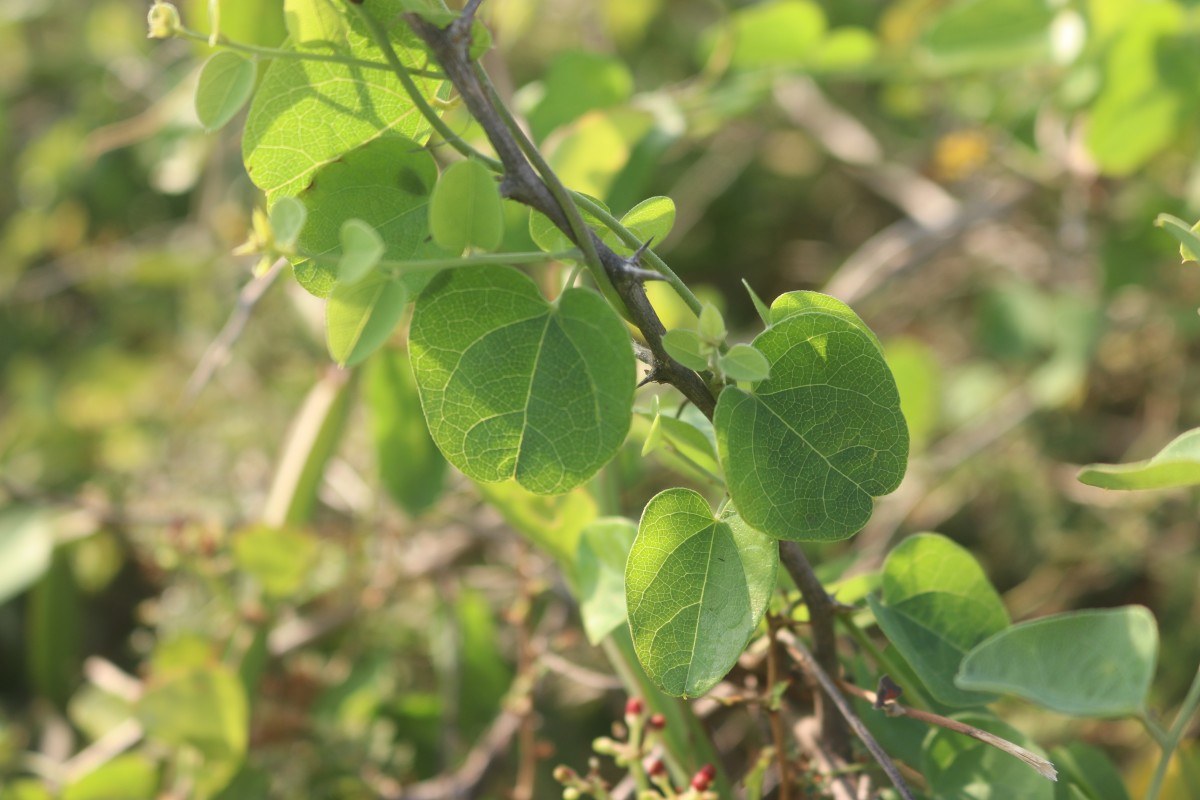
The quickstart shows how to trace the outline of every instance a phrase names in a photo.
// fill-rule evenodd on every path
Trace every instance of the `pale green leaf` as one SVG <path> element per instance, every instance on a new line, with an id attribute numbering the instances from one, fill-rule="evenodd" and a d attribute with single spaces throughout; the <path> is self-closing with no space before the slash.
<path id="1" fill-rule="evenodd" d="M 630 520 L 618 517 L 606 517 L 594 521 L 582 530 L 574 567 L 575 582 L 580 606 L 580 613 L 589 642 L 594 645 L 599 644 L 612 631 L 627 621 L 624 575 L 628 555 L 637 532 L 637 525 Z"/>
<path id="2" fill-rule="evenodd" d="M 667 332 L 662 338 L 664 348 L 671 357 L 688 368 L 699 371 L 709 369 L 709 357 L 713 350 L 712 346 L 703 341 L 697 331 L 686 329 L 675 329 Z"/>
<path id="3" fill-rule="evenodd" d="M 615 454 L 629 429 L 636 369 L 629 337 L 619 317 L 599 295 L 587 289 L 568 289 L 551 305 L 527 276 L 506 266 L 448 270 L 438 275 L 418 300 L 409 333 L 412 361 L 423 407 L 435 442 L 449 461 L 474 480 L 492 482 L 514 477 L 525 489 L 544 494 L 564 492 L 588 479 Z"/>
<path id="4" fill-rule="evenodd" d="M 1160 489 L 1200 485 L 1200 427 L 1181 434 L 1150 459 L 1126 464 L 1094 464 L 1082 467 L 1077 479 L 1086 484 L 1106 489 L 1127 490 Z"/>
<path id="5" fill-rule="evenodd" d="M 567 50 L 554 59 L 545 72 L 542 98 L 527 116 L 533 136 L 539 141 L 554 129 L 575 119 L 588 111 L 610 107 L 622 103 L 630 97 L 633 91 L 633 78 L 623 61 L 607 54 L 580 50 Z"/>
<path id="6" fill-rule="evenodd" d="M 732 64 L 738 67 L 751 68 L 800 66 L 807 62 L 816 50 L 825 34 L 827 25 L 825 14 L 818 4 L 809 0 L 770 0 L 740 9 L 730 16 L 733 40 Z"/>
<path id="7" fill-rule="evenodd" d="M 144 755 L 136 753 L 126 753 L 118 756 L 64 787 L 60 800 L 155 800 L 159 787 L 159 766 Z"/>
<path id="8" fill-rule="evenodd" d="M 339 284 L 326 301 L 326 334 L 328 350 L 334 361 L 341 366 L 350 366 L 361 362 L 388 340 L 402 316 L 411 297 L 407 285 L 401 280 L 382 275 L 374 275 L 354 284 Z"/>
<path id="9" fill-rule="evenodd" d="M 564 495 L 550 496 L 533 493 L 523 488 L 513 479 L 497 483 L 476 483 L 482 497 L 501 514 L 506 523 L 540 549 L 554 557 L 565 570 L 571 570 L 577 552 L 581 530 L 598 515 L 596 502 L 585 486 L 577 487 Z"/>
<path id="10" fill-rule="evenodd" d="M 352 285 L 364 279 L 375 267 L 385 253 L 385 244 L 373 227 L 359 219 L 347 219 L 342 225 L 340 231 L 340 240 L 342 252 L 337 269 L 337 279 L 339 284 Z"/>
<path id="11" fill-rule="evenodd" d="M 942 370 L 936 354 L 930 346 L 915 338 L 902 338 L 888 341 L 885 350 L 885 358 L 896 382 L 901 400 L 901 408 L 909 429 L 911 447 L 915 450 L 921 447 L 928 441 L 935 430 L 942 424 Z"/>
<path id="12" fill-rule="evenodd" d="M 1055 14 L 1046 0 L 968 0 L 949 5 L 927 30 L 923 42 L 925 50 L 935 67 L 945 70 L 972 70 L 1021 65 L 1050 55 L 1050 26 Z"/>
<path id="13" fill-rule="evenodd" d="M 533 210 L 529 216 L 529 230 L 531 238 L 540 249 L 549 253 L 562 252 L 576 248 L 574 243 L 545 216 Z M 616 243 L 615 239 L 599 219 L 585 210 L 580 209 L 581 216 L 586 225 L 597 233 L 607 243 L 612 246 Z M 607 212 L 607 206 L 600 201 L 591 198 Z"/>
<path id="14" fill-rule="evenodd" d="M 779 296 L 772 302 L 770 310 L 770 324 L 777 324 L 794 315 L 815 312 L 822 312 L 834 315 L 854 325 L 869 338 L 882 352 L 882 345 L 876 335 L 849 306 L 832 296 L 812 291 L 792 291 Z"/>
<path id="15" fill-rule="evenodd" d="M 321 170 L 298 198 L 307 207 L 308 219 L 299 238 L 299 247 L 309 258 L 301 258 L 294 265 L 296 278 L 307 290 L 320 297 L 327 296 L 338 281 L 338 263 L 343 255 L 342 228 L 346 220 L 357 219 L 374 229 L 386 247 L 383 257 L 392 262 L 445 255 L 429 241 L 428 208 L 429 196 L 437 178 L 436 166 L 430 154 L 408 139 L 390 137 L 378 140 L 349 153 Z M 409 290 L 416 294 L 430 275 L 426 273 L 404 273 Z"/>
<path id="16" fill-rule="evenodd" d="M 430 127 L 390 71 L 295 59 L 275 59 L 268 68 L 251 106 L 243 139 L 243 157 L 250 177 L 271 199 L 279 195 L 295 195 L 305 188 L 318 169 L 337 160 L 343 154 L 386 134 L 397 134 L 423 142 Z M 348 5 L 334 0 L 284 0 L 290 35 L 288 46 L 300 52 L 343 56 L 385 63 L 365 27 Z M 387 26 L 389 37 L 403 64 L 422 69 L 428 60 L 410 27 L 403 21 L 401 0 L 373 0 L 368 11 Z M 428 101 L 436 95 L 441 81 L 414 76 L 414 81 Z M 297 133 L 302 132 L 303 146 L 297 146 Z"/>
<path id="17" fill-rule="evenodd" d="M 254 578 L 261 586 L 266 595 L 277 598 L 284 598 L 294 594 L 301 588 L 315 564 L 318 552 L 317 543 L 311 534 L 299 528 L 277 528 L 265 525 L 256 525 L 240 532 L 234 537 L 232 549 L 235 563 L 240 570 Z"/>
<path id="18" fill-rule="evenodd" d="M 196 748 L 209 759 L 216 761 L 235 761 L 244 756 L 248 742 L 249 714 L 246 695 L 235 673 L 223 664 L 209 664 L 204 668 L 172 674 L 162 679 L 150 681 L 136 708 L 137 717 L 142 724 L 148 738 L 173 746 L 189 745 Z"/>
<path id="19" fill-rule="evenodd" d="M 647 199 L 639 203 L 627 212 L 620 220 L 622 224 L 638 237 L 640 241 L 660 244 L 669 234 L 674 224 L 676 213 L 675 205 L 671 198 L 663 196 L 655 196 Z"/>
<path id="20" fill-rule="evenodd" d="M 825 71 L 852 70 L 868 64 L 874 60 L 879 48 L 878 40 L 869 30 L 855 27 L 844 27 L 835 29 L 821 42 L 812 61 L 813 67 Z"/>
<path id="21" fill-rule="evenodd" d="M 643 452 L 643 456 L 660 448 L 669 449 L 709 475 L 720 476 L 721 471 L 717 458 L 716 448 L 710 423 L 700 415 L 696 415 L 698 419 L 689 420 L 661 414 L 655 415 Z"/>
<path id="22" fill-rule="evenodd" d="M 384 348 L 367 363 L 365 398 L 370 415 L 371 427 L 381 483 L 395 501 L 410 514 L 417 515 L 429 508 L 441 494 L 447 464 L 430 437 L 420 405 L 419 397 L 407 354 L 401 350 Z"/>
<path id="23" fill-rule="evenodd" d="M 765 356 L 749 344 L 735 344 L 729 348 L 728 352 L 718 357 L 718 367 L 726 376 L 736 381 L 761 381 L 769 377 L 770 371 L 770 365 Z"/>
<path id="24" fill-rule="evenodd" d="M 702 307 L 699 317 L 698 331 L 702 339 L 709 344 L 716 345 L 723 341 L 727 333 L 725 324 L 721 313 L 716 306 L 710 303 L 705 303 Z"/>
<path id="25" fill-rule="evenodd" d="M 295 245 L 306 222 L 307 216 L 307 210 L 303 203 L 293 197 L 284 197 L 275 202 L 272 206 L 269 215 L 269 220 L 273 237 L 279 247 L 290 248 Z"/>
<path id="26" fill-rule="evenodd" d="M 775 585 L 779 549 L 774 541 L 750 528 L 731 510 L 716 518 L 702 495 L 688 489 L 670 489 L 655 496 L 645 508 L 625 572 L 626 597 L 631 631 L 637 656 L 654 684 L 673 696 L 698 696 L 709 690 L 734 666 L 762 617 Z"/>
<path id="27" fill-rule="evenodd" d="M 443 172 L 433 192 L 430 204 L 429 217 L 432 234 L 438 245 L 451 252 L 458 253 L 469 247 L 490 252 L 498 248 L 503 238 L 504 222 L 499 189 L 491 172 L 480 162 L 468 159 L 451 165 Z"/>
<path id="28" fill-rule="evenodd" d="M 1200 260 L 1200 223 L 1190 226 L 1182 220 L 1169 214 L 1159 214 L 1154 223 L 1158 227 L 1163 228 L 1180 242 L 1180 254 L 1183 262 L 1195 262 Z"/>
<path id="29" fill-rule="evenodd" d="M 209 131 L 216 130 L 230 121 L 249 99 L 253 91 L 256 74 L 256 66 L 254 62 L 234 52 L 220 51 L 210 57 L 202 68 L 197 85 L 195 97 L 195 109 L 201 124 Z"/>
<path id="30" fill-rule="evenodd" d="M 748 293 L 757 312 L 764 325 L 771 325 L 770 310 L 746 280 L 742 278 L 742 283 Z"/>
<path id="31" fill-rule="evenodd" d="M 1008 614 L 1000 598 L 975 559 L 964 549 L 946 537 L 935 534 L 920 534 L 906 539 L 889 554 L 883 570 L 880 596 L 868 598 L 877 621 L 891 643 L 910 664 L 936 700 L 950 706 L 984 705 L 994 697 L 963 690 L 955 686 L 954 679 L 964 655 L 985 638 L 1005 628 L 1009 622 Z"/>
<path id="32" fill-rule="evenodd" d="M 962 662 L 955 684 L 964 689 L 1012 694 L 1052 710 L 1075 716 L 1100 717 L 1132 716 L 1143 712 L 1158 657 L 1158 629 L 1152 613 L 1143 606 L 1127 606 L 1118 608 L 1068 612 L 1015 625 L 992 636 L 973 649 Z"/>
<path id="33" fill-rule="evenodd" d="M 54 534 L 49 515 L 44 512 L 32 509 L 10 509 L 0 512 L 0 605 L 34 584 L 49 568 L 54 547 Z"/>
<path id="34" fill-rule="evenodd" d="M 719 395 L 714 421 L 720 457 L 732 497 L 746 523 L 777 538 L 805 541 L 845 539 L 860 530 L 871 516 L 874 497 L 893 492 L 906 472 L 908 435 L 895 384 L 875 338 L 854 314 L 815 306 L 785 314 L 778 300 L 772 310 L 773 324 L 752 343 L 770 362 L 770 378 L 755 384 L 750 392 L 728 385 Z"/>

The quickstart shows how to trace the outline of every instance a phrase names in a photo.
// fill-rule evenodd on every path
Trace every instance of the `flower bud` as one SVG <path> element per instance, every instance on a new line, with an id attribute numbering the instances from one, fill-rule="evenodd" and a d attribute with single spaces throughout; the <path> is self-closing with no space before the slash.
<path id="1" fill-rule="evenodd" d="M 656 758 L 650 760 L 646 767 L 646 771 L 650 776 L 654 777 L 666 774 L 666 767 L 662 759 Z"/>
<path id="2" fill-rule="evenodd" d="M 649 718 L 648 725 L 650 729 L 657 730 L 661 730 L 665 728 L 666 723 L 666 719 L 664 715 L 660 713 L 656 713 Z"/>
<path id="3" fill-rule="evenodd" d="M 181 27 L 181 23 L 178 11 L 174 6 L 168 3 L 156 2 L 150 9 L 147 17 L 148 29 L 148 38 L 159 39 L 165 39 L 172 38 Z"/>
<path id="4" fill-rule="evenodd" d="M 560 765 L 555 767 L 552 774 L 554 779 L 561 783 L 565 783 L 579 780 L 578 774 L 571 768 L 565 765 Z"/>
<path id="5" fill-rule="evenodd" d="M 625 714 L 628 716 L 640 716 L 644 710 L 644 705 L 641 699 L 636 697 L 632 697 L 627 702 L 625 708 Z"/>

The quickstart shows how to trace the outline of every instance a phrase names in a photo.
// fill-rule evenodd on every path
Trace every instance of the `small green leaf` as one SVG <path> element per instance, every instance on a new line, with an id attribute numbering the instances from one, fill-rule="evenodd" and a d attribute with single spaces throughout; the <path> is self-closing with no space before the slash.
<path id="1" fill-rule="evenodd" d="M 443 172 L 432 194 L 430 205 L 430 227 L 436 244 L 451 252 L 458 253 L 469 247 L 491 252 L 498 248 L 503 238 L 504 222 L 501 200 L 497 184 L 491 172 L 480 162 L 469 159 L 451 165 Z"/>
<path id="2" fill-rule="evenodd" d="M 691 421 L 659 413 L 654 418 L 643 455 L 661 448 L 671 449 L 695 466 L 712 476 L 720 476 L 721 472 L 717 457 L 715 442 L 712 435 L 711 423 L 697 414 L 698 419 Z M 698 425 L 705 425 L 704 430 Z"/>
<path id="3" fill-rule="evenodd" d="M 222 51 L 214 54 L 205 63 L 200 73 L 195 96 L 195 109 L 201 124 L 209 131 L 216 130 L 229 122 L 246 103 L 253 92 L 256 75 L 256 64 L 251 60 L 231 51 Z"/>
<path id="4" fill-rule="evenodd" d="M 729 385 L 719 395 L 714 421 L 719 453 L 733 501 L 748 524 L 777 538 L 804 541 L 827 541 L 848 538 L 864 526 L 872 511 L 874 497 L 893 492 L 906 472 L 908 435 L 895 384 L 875 338 L 857 316 L 831 298 L 823 306 L 815 303 L 785 312 L 786 295 L 772 307 L 773 324 L 752 343 L 770 362 L 770 378 L 756 383 L 749 392 Z"/>
<path id="5" fill-rule="evenodd" d="M 668 354 L 677 361 L 690 369 L 701 371 L 709 368 L 709 357 L 713 351 L 712 346 L 703 341 L 697 332 L 687 329 L 678 329 L 667 332 L 662 339 L 663 345 Z"/>
<path id="6" fill-rule="evenodd" d="M 608 517 L 595 520 L 582 531 L 575 560 L 574 572 L 582 620 L 589 642 L 595 646 L 615 629 L 627 621 L 624 575 L 628 555 L 637 532 L 637 525 L 630 520 L 618 517 Z"/>
<path id="7" fill-rule="evenodd" d="M 919 534 L 906 539 L 889 554 L 883 570 L 881 596 L 868 599 L 883 632 L 914 669 L 938 702 L 953 706 L 982 705 L 995 698 L 987 695 L 963 691 L 955 686 L 954 679 L 964 655 L 980 642 L 1009 625 L 1009 618 L 1003 603 L 975 559 L 964 549 L 946 537 L 936 534 Z"/>
<path id="8" fill-rule="evenodd" d="M 70 783 L 63 790 L 60 800 L 152 800 L 156 797 L 159 786 L 159 770 L 157 765 L 143 754 L 127 753 L 116 757 L 81 778 Z"/>
<path id="9" fill-rule="evenodd" d="M 770 0 L 740 9 L 730 16 L 733 40 L 732 65 L 743 68 L 784 67 L 803 65 L 813 55 L 825 34 L 827 26 L 825 14 L 818 4 L 809 0 Z"/>
<path id="10" fill-rule="evenodd" d="M 383 348 L 368 362 L 365 393 L 381 483 L 395 501 L 411 515 L 418 515 L 434 504 L 442 492 L 447 463 L 436 447 L 428 431 L 407 354 L 399 349 Z"/>
<path id="11" fill-rule="evenodd" d="M 385 251 L 385 246 L 379 235 L 372 226 L 359 219 L 348 219 L 341 225 L 340 238 L 342 253 L 338 263 L 337 276 L 338 283 L 342 285 L 352 285 L 362 280 L 375 268 Z"/>
<path id="12" fill-rule="evenodd" d="M 936 67 L 943 69 L 982 69 L 1025 64 L 1050 55 L 1050 29 L 1055 12 L 1045 0 L 966 0 L 949 5 L 931 25 L 924 38 L 925 51 Z"/>
<path id="13" fill-rule="evenodd" d="M 1163 228 L 1180 242 L 1180 256 L 1184 262 L 1195 262 L 1200 261 L 1200 237 L 1197 233 L 1200 229 L 1200 222 L 1190 226 L 1178 218 L 1168 214 L 1159 214 L 1154 223 L 1157 227 Z"/>
<path id="14" fill-rule="evenodd" d="M 598 511 L 595 501 L 585 486 L 577 487 L 564 495 L 550 496 L 535 494 L 523 488 L 514 479 L 497 483 L 476 483 L 482 497 L 501 514 L 506 523 L 540 549 L 554 557 L 565 570 L 569 571 L 576 555 L 581 532 L 585 526 L 597 517 Z"/>
<path id="15" fill-rule="evenodd" d="M 1015 625 L 988 638 L 966 655 L 955 682 L 962 689 L 1013 694 L 1050 709 L 1073 716 L 1110 717 L 1137 715 L 1144 711 L 1147 692 L 1153 679 L 1158 652 L 1158 630 L 1152 613 L 1139 605 L 1119 608 L 1070 612 Z"/>
<path id="16" fill-rule="evenodd" d="M 759 315 L 764 325 L 771 325 L 770 310 L 745 279 L 742 279 L 742 283 L 749 295 L 755 308 Z"/>
<path id="17" fill-rule="evenodd" d="M 272 234 L 277 245 L 283 248 L 292 248 L 296 243 L 304 227 L 307 217 L 307 210 L 303 203 L 292 197 L 283 197 L 276 201 L 271 207 L 269 218 Z"/>
<path id="18" fill-rule="evenodd" d="M 655 196 L 642 201 L 627 212 L 620 220 L 623 225 L 630 230 L 643 242 L 654 241 L 658 245 L 668 236 L 673 226 L 676 215 L 675 205 L 671 198 L 663 196 Z"/>
<path id="19" fill-rule="evenodd" d="M 355 284 L 338 284 L 326 302 L 326 331 L 328 350 L 335 362 L 341 366 L 350 366 L 361 362 L 377 349 L 389 338 L 402 317 L 410 298 L 410 292 L 405 281 L 380 274 L 375 274 Z"/>
<path id="20" fill-rule="evenodd" d="M 1200 485 L 1200 427 L 1181 434 L 1150 459 L 1126 464 L 1092 464 L 1082 468 L 1077 478 L 1083 483 L 1101 488 L 1119 490 L 1138 490 L 1161 489 Z"/>
<path id="21" fill-rule="evenodd" d="M 765 356 L 749 344 L 734 344 L 727 353 L 718 357 L 718 367 L 726 376 L 736 381 L 759 381 L 767 379 L 770 373 L 770 365 Z"/>
<path id="22" fill-rule="evenodd" d="M 549 253 L 562 252 L 576 248 L 574 243 L 545 216 L 538 212 L 534 211 L 529 214 L 529 233 L 535 244 L 542 250 Z M 581 216 L 587 226 L 598 233 L 605 242 L 612 246 L 616 244 L 616 240 L 600 220 L 585 210 L 580 209 Z M 591 198 L 607 212 L 607 206 L 600 201 Z"/>
<path id="23" fill-rule="evenodd" d="M 915 450 L 929 440 L 934 431 L 942 424 L 942 370 L 936 354 L 930 346 L 915 338 L 903 338 L 889 341 L 885 349 L 885 357 L 896 382 L 901 400 L 901 408 L 909 429 L 911 447 Z"/>
<path id="24" fill-rule="evenodd" d="M 54 545 L 54 533 L 48 513 L 32 509 L 9 509 L 0 513 L 0 605 L 37 582 L 50 566 Z"/>
<path id="25" fill-rule="evenodd" d="M 630 427 L 636 367 L 627 331 L 612 307 L 593 291 L 579 288 L 565 290 L 553 304 L 547 303 L 532 280 L 509 267 L 468 267 L 441 272 L 418 299 L 410 328 L 412 364 L 432 436 L 447 459 L 472 479 L 491 483 L 513 477 L 525 488 L 540 494 L 562 493 L 588 479 L 616 453 Z"/>
<path id="26" fill-rule="evenodd" d="M 700 315 L 698 328 L 701 338 L 710 345 L 716 345 L 721 343 L 727 334 L 725 323 L 719 310 L 712 303 L 705 303 L 702 307 Z"/>
<path id="27" fill-rule="evenodd" d="M 262 587 L 265 594 L 277 598 L 289 597 L 299 590 L 308 576 L 317 558 L 317 544 L 312 535 L 298 529 L 256 525 L 238 533 L 233 541 L 233 552 L 234 560 L 239 569 L 252 576 Z"/>
<path id="28" fill-rule="evenodd" d="M 704 497 L 690 489 L 669 489 L 655 496 L 645 508 L 625 572 L 626 599 L 635 652 L 655 685 L 672 696 L 698 696 L 709 690 L 734 666 L 763 615 L 775 583 L 779 549 L 774 541 L 750 528 L 731 510 L 716 519 Z"/>
<path id="29" fill-rule="evenodd" d="M 546 71 L 543 82 L 544 92 L 541 99 L 527 116 L 534 139 L 541 141 L 548 133 L 592 110 L 606 108 L 622 103 L 630 97 L 633 91 L 633 79 L 624 61 L 607 54 L 578 50 L 567 50 L 555 58 Z"/>

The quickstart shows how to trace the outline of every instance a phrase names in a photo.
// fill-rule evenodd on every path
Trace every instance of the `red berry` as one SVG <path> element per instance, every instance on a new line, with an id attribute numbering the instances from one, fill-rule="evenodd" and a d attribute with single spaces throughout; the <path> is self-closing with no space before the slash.
<path id="1" fill-rule="evenodd" d="M 637 716 L 643 713 L 644 707 L 642 700 L 636 697 L 633 697 L 628 700 L 625 707 L 625 714 L 628 715 Z"/>
<path id="2" fill-rule="evenodd" d="M 691 787 L 697 791 L 701 792 L 706 791 L 709 787 L 711 779 L 709 778 L 701 772 L 694 775 L 691 781 Z"/>
<path id="3" fill-rule="evenodd" d="M 648 724 L 651 729 L 657 730 L 661 730 L 665 728 L 666 722 L 665 716 L 660 713 L 655 713 L 649 719 Z"/>
<path id="4" fill-rule="evenodd" d="M 648 774 L 652 776 L 658 776 L 666 773 L 666 767 L 664 763 L 661 759 L 653 759 L 647 767 Z"/>
<path id="5" fill-rule="evenodd" d="M 716 775 L 716 769 L 711 763 L 703 765 L 698 774 L 705 776 L 710 781 L 714 779 Z"/>

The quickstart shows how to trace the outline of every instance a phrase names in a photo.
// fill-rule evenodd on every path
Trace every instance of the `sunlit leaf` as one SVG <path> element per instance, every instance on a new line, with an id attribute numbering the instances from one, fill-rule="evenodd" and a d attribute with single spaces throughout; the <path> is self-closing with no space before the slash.
<path id="1" fill-rule="evenodd" d="M 700 336 L 696 331 L 688 329 L 675 329 L 667 332 L 662 338 L 664 348 L 669 356 L 690 369 L 697 370 L 705 370 L 709 368 L 709 356 L 713 351 L 713 347 L 702 340 Z"/>
<path id="2" fill-rule="evenodd" d="M 386 342 L 401 319 L 411 296 L 407 282 L 385 275 L 377 274 L 353 284 L 338 284 L 326 301 L 326 334 L 329 353 L 335 362 L 342 366 L 351 366 L 364 360 Z"/>
<path id="3" fill-rule="evenodd" d="M 152 761 L 142 754 L 130 753 L 117 756 L 83 777 L 68 784 L 63 790 L 60 800 L 152 800 L 156 797 L 159 784 L 159 767 Z"/>
<path id="4" fill-rule="evenodd" d="M 726 376 L 736 381 L 761 381 L 769 377 L 770 371 L 770 365 L 765 356 L 749 344 L 735 344 L 729 348 L 729 352 L 718 357 L 718 367 Z"/>
<path id="5" fill-rule="evenodd" d="M 1077 479 L 1086 484 L 1108 489 L 1131 490 L 1161 489 L 1196 485 L 1200 484 L 1200 427 L 1181 434 L 1150 459 L 1126 464 L 1094 464 L 1082 467 Z"/>
<path id="6" fill-rule="evenodd" d="M 982 69 L 1024 64 L 1050 54 L 1050 27 L 1055 14 L 1046 0 L 967 0 L 949 5 L 928 29 L 923 41 L 927 54 L 939 69 Z"/>
<path id="7" fill-rule="evenodd" d="M 624 62 L 608 54 L 578 50 L 567 50 L 556 57 L 547 68 L 543 80 L 543 94 L 541 99 L 528 114 L 529 125 L 535 139 L 540 140 L 556 128 L 574 120 L 588 111 L 606 108 L 623 103 L 633 92 L 633 80 Z"/>
<path id="8" fill-rule="evenodd" d="M 731 15 L 729 21 L 732 30 L 733 44 L 732 62 L 735 66 L 747 68 L 802 65 L 812 57 L 826 32 L 826 17 L 819 5 L 809 0 L 769 0 L 765 2 L 741 8 Z"/>
<path id="9" fill-rule="evenodd" d="M 303 203 L 292 197 L 281 198 L 271 207 L 269 218 L 272 234 L 276 242 L 280 247 L 289 248 L 295 245 L 307 219 L 307 210 Z"/>
<path id="10" fill-rule="evenodd" d="M 14 508 L 0 513 L 0 604 L 4 603 L 36 582 L 49 567 L 54 546 L 54 531 L 48 513 L 32 509 Z"/>
<path id="11" fill-rule="evenodd" d="M 607 517 L 592 522 L 582 532 L 575 561 L 574 572 L 580 607 L 580 613 L 589 642 L 596 645 L 616 628 L 627 621 L 624 575 L 628 555 L 637 532 L 637 525 L 627 518 Z"/>
<path id="12" fill-rule="evenodd" d="M 337 268 L 337 279 L 339 284 L 352 285 L 360 281 L 372 271 L 385 253 L 385 244 L 373 227 L 359 219 L 347 219 L 342 225 L 340 231 L 340 240 L 342 251 Z"/>
<path id="13" fill-rule="evenodd" d="M 256 63 L 236 53 L 222 50 L 210 57 L 201 70 L 196 89 L 195 104 L 197 115 L 202 125 L 210 131 L 220 128 L 231 120 L 249 99 L 253 91 L 256 74 Z"/>
<path id="14" fill-rule="evenodd" d="M 317 544 L 312 535 L 299 529 L 274 527 L 258 525 L 239 532 L 233 540 L 233 556 L 238 568 L 255 579 L 260 584 L 267 595 L 279 598 L 287 597 L 299 590 L 314 565 L 318 550 Z"/>
<path id="15" fill-rule="evenodd" d="M 1190 226 L 1178 218 L 1168 214 L 1159 214 L 1155 221 L 1155 225 L 1164 229 L 1180 242 L 1180 254 L 1183 261 L 1188 262 L 1200 261 L 1200 235 L 1196 232 L 1200 231 L 1200 222 Z"/>
<path id="16" fill-rule="evenodd" d="M 630 230 L 643 242 L 653 241 L 656 245 L 660 243 L 669 235 L 674 223 L 676 214 L 675 204 L 670 197 L 657 196 L 646 199 L 628 211 L 620 220 L 623 225 Z"/>

